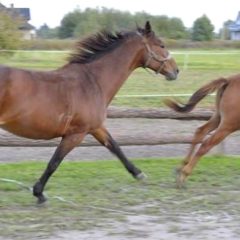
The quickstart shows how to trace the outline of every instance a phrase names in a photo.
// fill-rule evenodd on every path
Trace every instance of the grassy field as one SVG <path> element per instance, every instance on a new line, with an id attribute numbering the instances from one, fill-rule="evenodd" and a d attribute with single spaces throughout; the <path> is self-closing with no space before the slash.
<path id="1" fill-rule="evenodd" d="M 125 170 L 118 161 L 70 162 L 63 163 L 55 175 L 51 178 L 46 190 L 49 200 L 47 204 L 40 207 L 35 204 L 36 199 L 31 195 L 30 191 L 13 182 L 5 182 L 1 179 L 10 179 L 21 182 L 28 186 L 32 186 L 45 167 L 45 163 L 30 162 L 9 164 L 1 164 L 0 171 L 1 180 L 0 185 L 0 236 L 16 239 L 34 239 L 41 236 L 43 240 L 49 235 L 61 231 L 67 231 L 76 230 L 83 231 L 94 229 L 104 229 L 110 232 L 116 227 L 113 223 L 122 224 L 128 221 L 127 216 L 144 217 L 156 217 L 156 224 L 165 224 L 173 221 L 177 225 L 185 221 L 192 222 L 200 214 L 214 217 L 223 213 L 234 219 L 240 215 L 240 197 L 239 193 L 240 175 L 240 163 L 237 158 L 227 157 L 205 157 L 199 164 L 187 184 L 187 189 L 175 189 L 173 169 L 180 163 L 180 159 L 135 160 L 135 164 L 139 167 L 149 176 L 145 182 L 136 182 Z M 127 236 L 138 233 L 132 230 L 125 229 Z"/>
<path id="2" fill-rule="evenodd" d="M 158 95 L 165 94 L 169 95 L 174 94 L 190 94 L 205 83 L 221 76 L 227 76 L 239 73 L 240 59 L 240 50 L 212 51 L 192 51 L 172 51 L 172 55 L 174 56 L 181 71 L 178 80 L 168 82 L 161 76 L 154 76 L 142 69 L 136 70 L 125 83 L 113 101 L 114 106 L 115 105 L 141 107 L 158 107 L 162 106 L 162 101 L 163 97 L 155 96 L 150 97 L 145 95 Z M 67 52 L 18 52 L 11 56 L 0 56 L 0 63 L 12 66 L 34 69 L 38 69 L 45 70 L 54 69 L 62 65 L 66 62 Z M 202 104 L 202 106 L 210 106 L 214 102 L 213 97 L 208 97 Z M 143 96 L 132 97 L 130 95 L 141 95 Z M 186 100 L 188 97 L 181 97 L 182 100 Z"/>

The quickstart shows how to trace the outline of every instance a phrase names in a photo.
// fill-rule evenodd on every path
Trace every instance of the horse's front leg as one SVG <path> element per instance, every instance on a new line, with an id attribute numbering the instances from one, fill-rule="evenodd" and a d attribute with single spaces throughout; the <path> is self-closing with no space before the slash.
<path id="1" fill-rule="evenodd" d="M 40 178 L 35 184 L 33 188 L 33 195 L 37 197 L 38 199 L 38 203 L 42 203 L 46 201 L 47 200 L 43 193 L 44 188 L 48 180 L 51 176 L 56 170 L 59 165 L 66 155 L 76 146 L 80 144 L 85 135 L 86 134 L 71 134 L 73 135 L 64 136 L 61 141 L 50 161 L 46 169 Z"/>
<path id="2" fill-rule="evenodd" d="M 102 127 L 90 133 L 101 143 L 101 144 L 107 148 L 120 159 L 120 160 L 129 173 L 130 173 L 134 176 L 133 177 L 140 180 L 145 178 L 146 176 L 143 172 L 136 167 L 135 166 L 134 164 L 129 161 L 117 143 L 112 137 L 105 127 L 102 126 Z"/>

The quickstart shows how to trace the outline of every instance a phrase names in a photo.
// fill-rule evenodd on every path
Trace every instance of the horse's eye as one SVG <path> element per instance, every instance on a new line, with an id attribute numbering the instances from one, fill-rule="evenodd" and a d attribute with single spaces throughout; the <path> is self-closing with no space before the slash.
<path id="1" fill-rule="evenodd" d="M 161 48 L 165 48 L 165 46 L 164 45 L 160 45 Z"/>

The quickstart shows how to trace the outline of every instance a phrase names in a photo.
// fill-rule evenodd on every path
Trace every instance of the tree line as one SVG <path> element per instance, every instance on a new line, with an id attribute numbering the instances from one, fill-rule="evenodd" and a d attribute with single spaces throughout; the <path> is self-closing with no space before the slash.
<path id="1" fill-rule="evenodd" d="M 148 20 L 150 21 L 156 34 L 164 38 L 177 40 L 182 39 L 186 39 L 194 41 L 210 41 L 217 37 L 214 33 L 214 28 L 209 18 L 205 15 L 198 18 L 193 22 L 193 26 L 189 29 L 185 27 L 181 19 L 174 17 L 171 18 L 165 15 L 152 15 L 145 12 L 138 12 L 132 15 L 130 12 L 104 8 L 88 8 L 84 10 L 78 9 L 66 14 L 61 21 L 60 26 L 51 29 L 47 24 L 42 25 L 39 29 L 36 29 L 37 37 L 41 39 L 69 39 L 80 38 L 100 30 L 101 29 L 107 29 L 111 31 L 116 31 L 130 29 L 135 29 L 137 25 L 142 26 Z M 21 38 L 18 28 L 19 22 L 9 16 L 5 12 L 0 12 L 0 49 L 16 49 Z M 226 36 L 226 31 L 224 33 Z"/>
<path id="2" fill-rule="evenodd" d="M 77 9 L 69 13 L 64 16 L 59 27 L 52 29 L 45 24 L 38 29 L 37 33 L 40 38 L 58 38 L 62 39 L 69 38 L 77 38 L 85 36 L 104 28 L 112 31 L 128 29 L 134 29 L 137 25 L 141 26 L 148 20 L 150 21 L 157 35 L 172 39 L 190 39 L 194 41 L 208 41 L 214 39 L 214 28 L 209 18 L 205 15 L 202 16 L 194 21 L 192 29 L 187 29 L 180 18 L 175 17 L 171 18 L 165 15 L 154 16 L 144 12 L 139 12 L 132 14 L 128 12 L 105 8 L 88 8 L 84 10 Z"/>

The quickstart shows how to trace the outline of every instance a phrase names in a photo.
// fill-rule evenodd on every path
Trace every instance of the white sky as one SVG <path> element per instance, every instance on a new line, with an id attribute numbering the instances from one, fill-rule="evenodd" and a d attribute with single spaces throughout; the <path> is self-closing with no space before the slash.
<path id="1" fill-rule="evenodd" d="M 88 7 L 94 8 L 97 7 L 103 7 L 112 8 L 120 10 L 130 11 L 132 13 L 142 11 L 144 11 L 153 15 L 166 15 L 169 17 L 176 17 L 181 18 L 186 27 L 192 27 L 193 22 L 204 14 L 208 16 L 215 28 L 215 32 L 219 30 L 224 22 L 230 19 L 235 20 L 240 9 L 240 0 L 119 0 L 46 0 L 0 0 L 0 2 L 6 6 L 9 6 L 12 2 L 15 7 L 28 7 L 31 11 L 31 19 L 30 23 L 36 27 L 39 27 L 45 23 L 50 27 L 55 27 L 60 25 L 60 22 L 64 15 L 72 11 L 77 8 L 79 8 L 83 10 Z"/>

